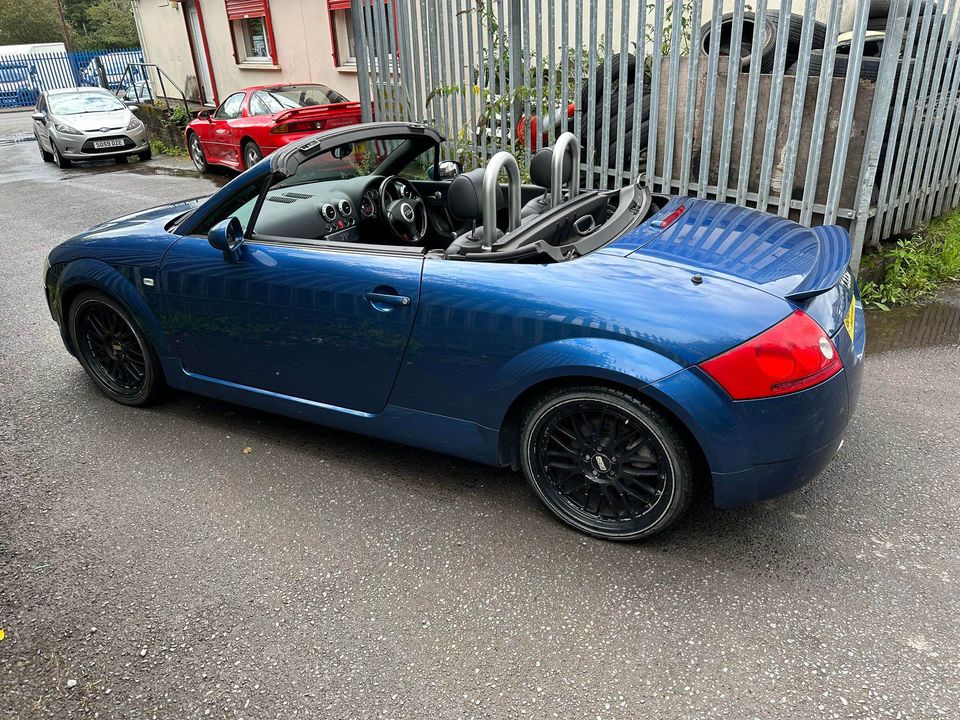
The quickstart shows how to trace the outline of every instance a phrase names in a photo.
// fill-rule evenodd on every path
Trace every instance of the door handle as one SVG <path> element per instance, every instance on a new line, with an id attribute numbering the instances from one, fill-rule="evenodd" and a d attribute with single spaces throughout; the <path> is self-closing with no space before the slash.
<path id="1" fill-rule="evenodd" d="M 390 309 L 383 306 L 408 306 L 412 303 L 410 297 L 396 294 L 375 292 L 367 292 L 364 297 L 375 307 L 380 310 Z"/>

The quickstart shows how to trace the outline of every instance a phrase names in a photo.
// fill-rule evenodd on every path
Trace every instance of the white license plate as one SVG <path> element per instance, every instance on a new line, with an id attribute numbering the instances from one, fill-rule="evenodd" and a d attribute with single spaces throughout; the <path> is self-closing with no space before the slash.
<path id="1" fill-rule="evenodd" d="M 124 147 L 124 139 L 109 139 L 107 140 L 94 140 L 93 145 L 94 149 L 101 149 L 117 147 Z"/>

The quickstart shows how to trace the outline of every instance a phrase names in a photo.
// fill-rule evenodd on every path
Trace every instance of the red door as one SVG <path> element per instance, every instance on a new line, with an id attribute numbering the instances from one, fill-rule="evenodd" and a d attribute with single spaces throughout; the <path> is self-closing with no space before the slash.
<path id="1" fill-rule="evenodd" d="M 233 124 L 241 115 L 245 93 L 240 92 L 229 95 L 210 118 L 210 128 L 204 143 L 204 150 L 210 162 L 226 164 L 236 167 L 240 167 L 240 156 Z"/>

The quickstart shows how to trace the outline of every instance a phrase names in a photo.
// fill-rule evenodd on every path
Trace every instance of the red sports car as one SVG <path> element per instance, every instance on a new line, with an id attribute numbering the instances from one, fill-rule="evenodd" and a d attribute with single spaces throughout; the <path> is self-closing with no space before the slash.
<path id="1" fill-rule="evenodd" d="M 350 102 L 339 93 L 321 84 L 298 84 L 249 87 L 229 95 L 215 111 L 207 110 L 201 112 L 188 125 L 185 132 L 187 145 L 192 159 L 198 170 L 204 172 L 213 164 L 226 166 L 239 171 L 244 171 L 280 147 L 316 132 L 361 122 L 360 102 Z"/>

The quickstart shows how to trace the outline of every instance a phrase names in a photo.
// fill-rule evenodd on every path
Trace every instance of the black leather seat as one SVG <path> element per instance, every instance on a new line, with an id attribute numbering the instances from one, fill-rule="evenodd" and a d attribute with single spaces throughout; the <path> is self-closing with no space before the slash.
<path id="1" fill-rule="evenodd" d="M 445 255 L 461 255 L 482 250 L 483 238 L 483 226 L 478 224 L 482 219 L 483 210 L 482 191 L 485 168 L 478 168 L 459 175 L 452 180 L 447 193 L 447 201 L 450 214 L 457 219 L 471 224 L 471 230 L 458 236 L 445 251 Z M 498 185 L 496 197 L 496 207 L 498 211 L 507 206 L 503 190 Z M 501 237 L 504 233 L 497 228 L 496 237 Z"/>
<path id="2" fill-rule="evenodd" d="M 545 189 L 544 195 L 527 202 L 521 209 L 521 223 L 537 216 L 551 209 L 551 197 L 553 152 L 553 148 L 546 146 L 533 155 L 530 165 L 530 172 L 532 183 Z M 569 183 L 572 167 L 572 162 L 568 154 L 564 159 L 562 183 Z"/>

